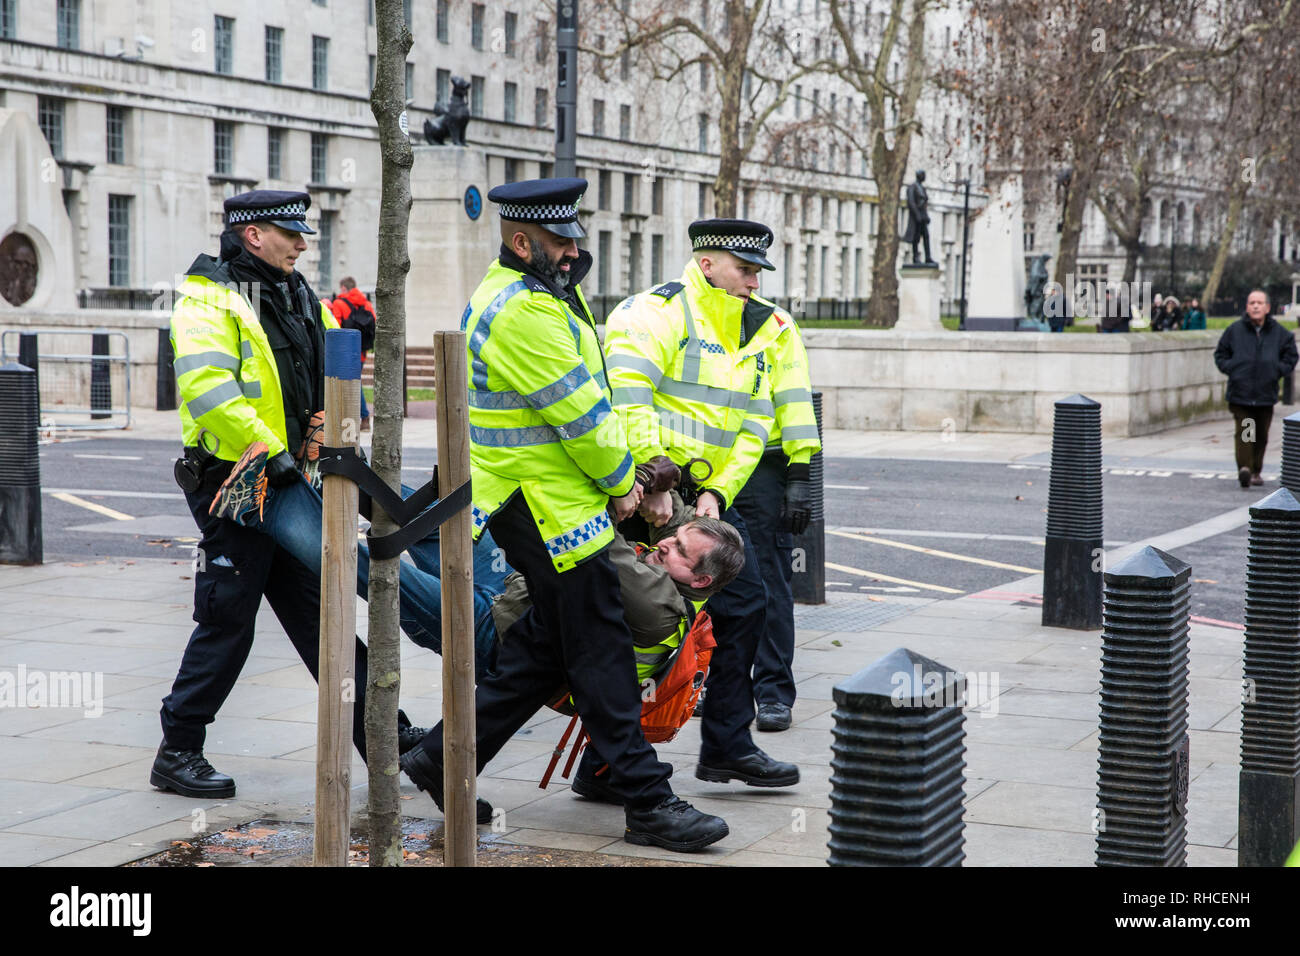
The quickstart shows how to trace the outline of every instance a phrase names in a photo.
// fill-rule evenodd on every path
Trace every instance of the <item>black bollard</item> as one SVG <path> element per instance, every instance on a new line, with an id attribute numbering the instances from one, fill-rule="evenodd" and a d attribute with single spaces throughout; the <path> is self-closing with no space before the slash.
<path id="1" fill-rule="evenodd" d="M 1280 484 L 1294 495 L 1300 495 L 1300 413 L 1294 413 L 1283 420 L 1282 462 Z"/>
<path id="2" fill-rule="evenodd" d="M 966 677 L 906 648 L 899 648 L 836 686 L 832 754 L 829 864 L 841 866 L 960 866 L 964 858 L 963 790 L 964 734 L 962 703 Z"/>
<path id="3" fill-rule="evenodd" d="M 17 564 L 40 564 L 43 560 L 43 549 L 39 455 L 38 451 L 39 409 L 36 375 L 32 369 L 16 363 L 0 365 L 0 413 L 7 426 L 0 429 L 0 563 Z"/>
<path id="4" fill-rule="evenodd" d="M 112 405 L 111 374 L 111 365 L 107 360 L 93 357 L 91 365 L 90 400 L 91 420 L 110 418 Z M 92 333 L 92 356 L 108 356 L 110 353 L 108 333 L 103 332 Z"/>
<path id="5" fill-rule="evenodd" d="M 1044 565 L 1043 604 L 1042 625 L 1092 630 L 1102 626 L 1102 497 L 1100 404 L 1080 394 L 1055 402 L 1055 409 Z"/>
<path id="6" fill-rule="evenodd" d="M 176 378 L 174 368 L 174 352 L 171 341 L 169 328 L 158 328 L 156 398 L 156 410 L 169 411 L 177 409 Z"/>
<path id="7" fill-rule="evenodd" d="M 1300 837 L 1300 503 L 1290 490 L 1283 487 L 1250 508 L 1245 609 L 1244 669 L 1239 792 L 1239 866 L 1281 866 Z"/>
<path id="8" fill-rule="evenodd" d="M 39 406 L 40 383 L 38 335 L 34 333 L 19 333 L 19 344 L 18 363 L 26 367 L 32 371 L 35 378 Z"/>
<path id="9" fill-rule="evenodd" d="M 803 534 L 794 537 L 794 569 L 791 586 L 794 601 L 803 604 L 825 604 L 825 558 L 824 467 L 823 454 L 820 450 L 810 460 L 811 519 Z M 812 398 L 819 438 L 822 439 L 822 392 L 812 391 Z"/>
<path id="10" fill-rule="evenodd" d="M 1186 866 L 1186 804 L 1189 775 L 1188 698 L 1190 565 L 1149 545 L 1105 573 L 1099 749 L 1098 811 L 1096 820 L 1097 866 Z"/>

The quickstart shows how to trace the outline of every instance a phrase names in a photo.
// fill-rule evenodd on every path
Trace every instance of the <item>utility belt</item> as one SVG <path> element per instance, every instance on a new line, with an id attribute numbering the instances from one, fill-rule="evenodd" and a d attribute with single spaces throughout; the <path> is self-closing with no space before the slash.
<path id="1" fill-rule="evenodd" d="M 215 493 L 231 472 L 235 463 L 218 458 L 203 445 L 203 437 L 207 430 L 202 430 L 198 437 L 200 445 L 184 447 L 182 457 L 174 461 L 174 477 L 180 489 L 190 494 Z"/>

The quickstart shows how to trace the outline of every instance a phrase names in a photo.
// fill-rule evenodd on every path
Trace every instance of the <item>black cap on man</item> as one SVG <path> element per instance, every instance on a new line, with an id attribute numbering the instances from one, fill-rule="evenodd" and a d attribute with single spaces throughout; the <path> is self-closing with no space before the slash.
<path id="1" fill-rule="evenodd" d="M 233 228 L 248 223 L 269 223 L 291 232 L 310 234 L 316 234 L 306 223 L 306 210 L 311 206 L 311 198 L 307 192 L 279 190 L 252 190 L 227 198 L 223 205 L 226 227 Z"/>
<path id="2" fill-rule="evenodd" d="M 764 255 L 775 239 L 771 229 L 761 223 L 740 219 L 708 219 L 695 221 L 687 228 L 694 252 L 720 250 L 728 252 L 740 259 L 773 271 L 775 267 Z"/>
<path id="3" fill-rule="evenodd" d="M 499 212 L 502 219 L 509 222 L 533 223 L 560 237 L 576 239 L 586 238 L 586 234 L 578 220 L 578 205 L 588 186 L 587 179 L 573 177 L 564 177 L 521 181 L 498 186 L 488 192 L 488 200 L 499 205 Z"/>

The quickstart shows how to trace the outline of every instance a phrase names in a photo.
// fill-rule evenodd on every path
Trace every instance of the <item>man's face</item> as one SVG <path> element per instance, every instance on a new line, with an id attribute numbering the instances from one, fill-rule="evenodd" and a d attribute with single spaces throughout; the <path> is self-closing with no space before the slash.
<path id="1" fill-rule="evenodd" d="M 722 289 L 731 295 L 746 300 L 759 289 L 759 275 L 762 267 L 740 259 L 729 252 L 716 252 L 703 256 L 700 263 L 701 270 L 716 288 Z"/>
<path id="2" fill-rule="evenodd" d="M 533 227 L 525 232 L 520 232 L 528 239 L 529 249 L 528 262 L 533 269 L 553 281 L 555 285 L 562 289 L 569 285 L 569 274 L 572 264 L 578 257 L 579 253 L 576 239 L 561 237 L 540 227 Z"/>
<path id="3" fill-rule="evenodd" d="M 289 231 L 268 223 L 248 225 L 243 234 L 245 245 L 254 255 L 288 275 L 294 270 L 296 261 L 301 252 L 306 249 L 307 244 L 302 234 Z"/>
<path id="4" fill-rule="evenodd" d="M 655 550 L 646 555 L 645 563 L 663 567 L 675 582 L 695 588 L 705 588 L 713 581 L 709 575 L 696 575 L 693 570 L 710 550 L 710 539 L 688 522 L 678 529 L 674 535 L 660 541 Z"/>
<path id="5" fill-rule="evenodd" d="M 1262 325 L 1269 311 L 1268 297 L 1262 292 L 1255 291 L 1249 295 L 1246 307 L 1247 314 L 1253 323 L 1257 325 Z"/>

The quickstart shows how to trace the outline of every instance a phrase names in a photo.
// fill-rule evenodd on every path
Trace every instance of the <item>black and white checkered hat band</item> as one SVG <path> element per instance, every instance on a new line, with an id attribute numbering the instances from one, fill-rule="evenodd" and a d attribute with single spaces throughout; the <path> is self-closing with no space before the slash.
<path id="1" fill-rule="evenodd" d="M 228 223 L 232 225 L 245 222 L 281 220 L 292 220 L 305 221 L 306 215 L 306 205 L 301 202 L 292 202 L 273 207 L 258 209 L 239 209 L 230 211 L 228 215 Z"/>
<path id="2" fill-rule="evenodd" d="M 770 242 L 766 236 L 740 235 L 723 236 L 719 235 L 699 235 L 693 241 L 693 249 L 735 249 L 765 251 L 769 246 Z"/>
<path id="3" fill-rule="evenodd" d="M 546 223 L 570 222 L 576 220 L 578 212 L 576 205 L 557 204 L 531 205 L 503 203 L 498 208 L 503 219 L 514 221 L 530 221 Z"/>

